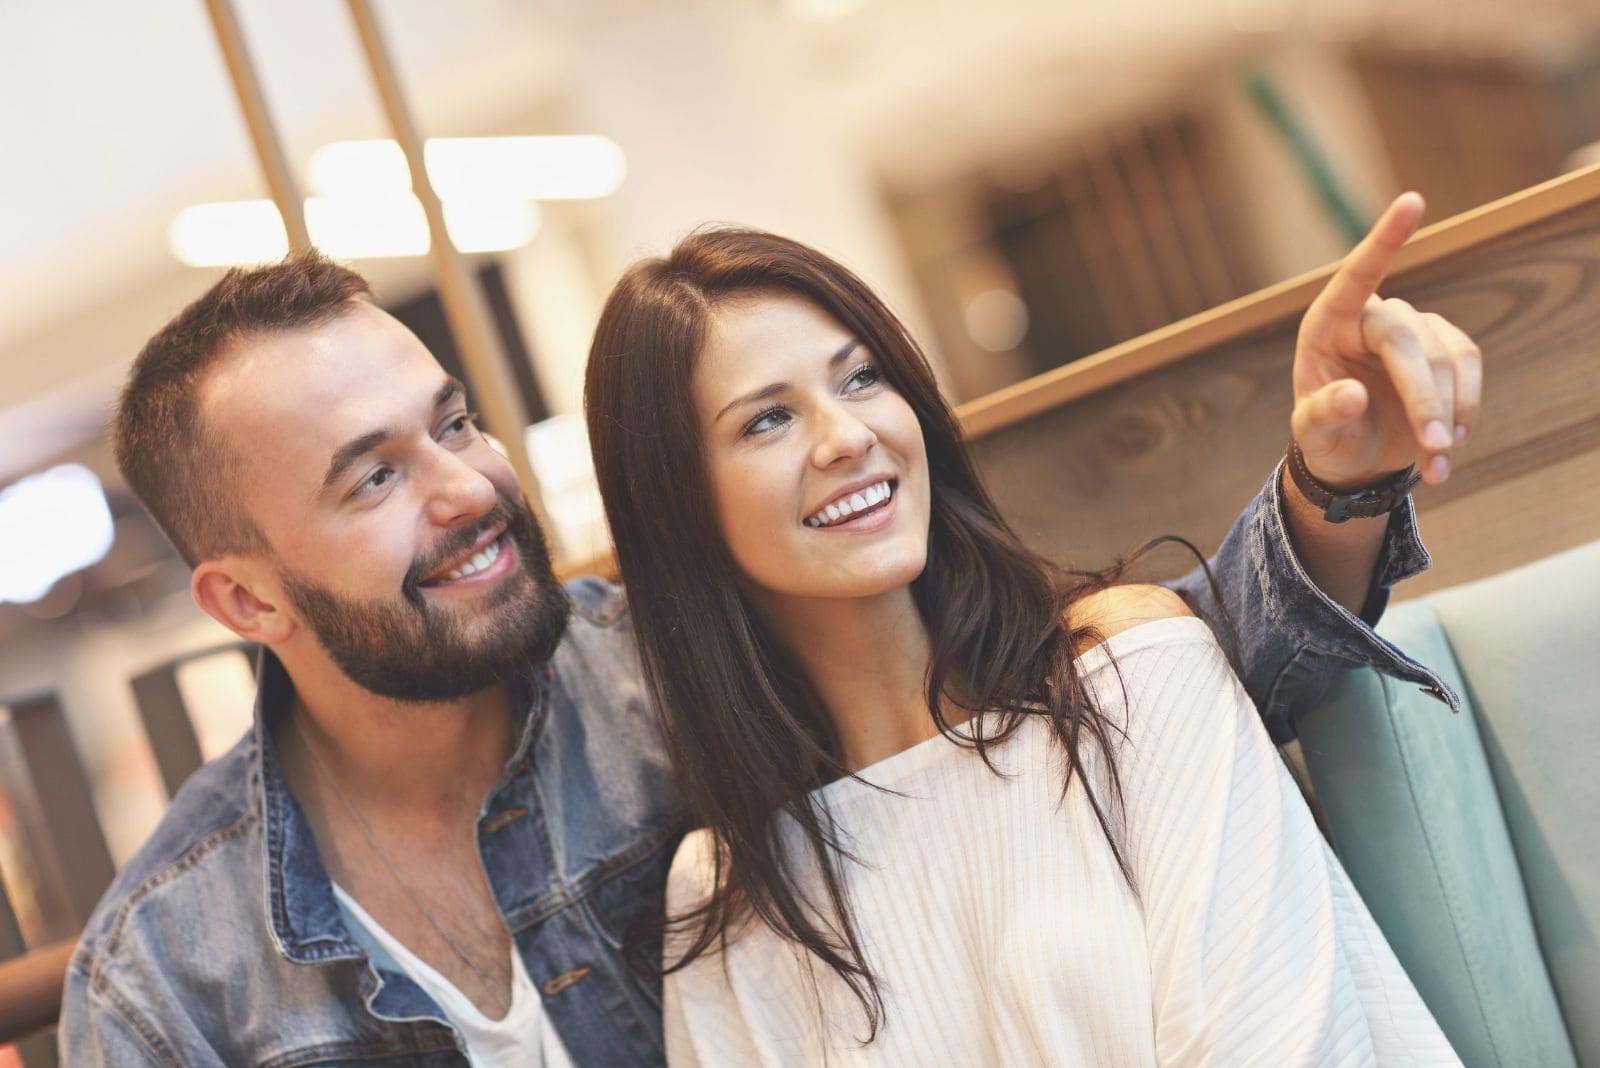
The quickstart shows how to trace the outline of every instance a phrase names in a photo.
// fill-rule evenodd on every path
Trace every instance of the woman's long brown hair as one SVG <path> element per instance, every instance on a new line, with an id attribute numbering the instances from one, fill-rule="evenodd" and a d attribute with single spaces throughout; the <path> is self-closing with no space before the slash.
<path id="1" fill-rule="evenodd" d="M 950 737 L 946 708 L 1000 714 L 991 730 L 953 738 L 985 759 L 1031 715 L 1045 715 L 1066 760 L 1065 792 L 1083 772 L 1086 743 L 1102 753 L 1110 798 L 1084 790 L 1125 877 L 1129 874 L 1106 811 L 1118 793 L 1111 740 L 1121 730 L 1094 706 L 1072 651 L 1097 635 L 1068 625 L 1071 603 L 1109 578 L 1061 569 L 1029 550 L 1007 525 L 984 487 L 923 353 L 885 304 L 847 268 L 800 243 L 752 229 L 714 229 L 694 233 L 664 257 L 639 262 L 622 277 L 605 305 L 590 354 L 584 395 L 593 454 L 642 658 L 690 818 L 714 832 L 713 893 L 693 911 L 664 919 L 680 951 L 664 970 L 673 971 L 726 942 L 752 914 L 832 968 L 862 1002 L 870 1042 L 882 1023 L 883 1003 L 854 924 L 840 864 L 852 859 L 813 790 L 848 773 L 827 710 L 797 660 L 762 622 L 741 592 L 739 572 L 716 522 L 690 382 L 711 311 L 723 301 L 765 293 L 797 294 L 828 313 L 874 354 L 884 379 L 906 399 L 921 424 L 932 484 L 928 563 L 911 588 L 932 647 L 925 699 L 937 728 Z M 795 856 L 784 846 L 783 814 L 801 831 L 805 855 Z M 820 872 L 823 900 L 810 899 L 801 886 L 804 871 Z"/>

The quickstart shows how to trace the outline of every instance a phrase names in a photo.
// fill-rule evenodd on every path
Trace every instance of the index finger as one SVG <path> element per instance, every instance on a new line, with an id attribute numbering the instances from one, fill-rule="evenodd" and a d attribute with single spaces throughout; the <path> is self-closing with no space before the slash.
<path id="1" fill-rule="evenodd" d="M 1408 241 L 1419 225 L 1425 206 L 1420 194 L 1407 191 L 1393 201 L 1368 233 L 1345 258 L 1333 277 L 1314 303 L 1318 314 L 1336 319 L 1358 320 L 1368 299 L 1376 293 L 1400 248 Z"/>

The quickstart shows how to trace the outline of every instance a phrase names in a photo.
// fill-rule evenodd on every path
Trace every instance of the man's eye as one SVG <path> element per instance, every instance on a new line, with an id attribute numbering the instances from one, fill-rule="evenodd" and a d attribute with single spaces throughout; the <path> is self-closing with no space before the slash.
<path id="1" fill-rule="evenodd" d="M 357 494 L 370 493 L 381 489 L 389 483 L 395 476 L 395 470 L 385 465 L 373 470 L 356 489 Z"/>
<path id="2" fill-rule="evenodd" d="M 765 433 L 777 429 L 789 420 L 791 414 L 781 406 L 774 406 L 763 410 L 744 426 L 743 435 L 749 435 Z"/>
<path id="3" fill-rule="evenodd" d="M 863 365 L 852 372 L 847 378 L 845 384 L 845 392 L 854 392 L 878 384 L 881 380 L 881 376 L 878 370 L 870 364 Z"/>
<path id="4" fill-rule="evenodd" d="M 476 427 L 478 416 L 477 412 L 462 412 L 446 424 L 442 436 L 450 436 L 465 433 Z"/>

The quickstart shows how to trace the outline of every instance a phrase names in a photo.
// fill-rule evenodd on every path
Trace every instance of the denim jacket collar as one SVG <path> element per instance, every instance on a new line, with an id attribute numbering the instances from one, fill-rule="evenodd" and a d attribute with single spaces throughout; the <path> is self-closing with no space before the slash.
<path id="1" fill-rule="evenodd" d="M 361 959 L 365 952 L 349 933 L 333 894 L 331 880 L 321 860 L 311 825 L 287 786 L 273 732 L 290 709 L 295 688 L 280 660 L 263 646 L 256 661 L 258 688 L 254 711 L 253 778 L 262 817 L 266 907 L 272 936 L 278 951 L 291 962 L 306 964 Z M 524 769 L 546 717 L 549 666 L 542 665 L 513 685 L 511 705 L 517 739 L 501 782 Z M 381 1005 L 383 992 L 381 988 L 368 992 L 370 1006 L 381 1015 L 396 1015 Z M 415 1014 L 402 1010 L 401 1017 Z"/>

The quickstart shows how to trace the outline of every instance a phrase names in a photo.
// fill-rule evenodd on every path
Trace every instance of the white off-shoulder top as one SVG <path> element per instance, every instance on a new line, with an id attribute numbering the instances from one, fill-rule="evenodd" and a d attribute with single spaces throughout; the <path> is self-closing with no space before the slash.
<path id="1" fill-rule="evenodd" d="M 885 1022 L 871 1044 L 860 1005 L 834 973 L 755 921 L 729 945 L 665 979 L 665 1028 L 673 1066 L 836 1065 L 921 1066 L 1376 1065 L 1460 1063 L 1327 845 L 1207 625 L 1195 618 L 1171 618 L 1135 626 L 1085 654 L 1081 662 L 1102 709 L 1127 732 L 1114 749 L 1124 802 L 1108 810 L 1135 882 L 1127 883 L 1077 781 L 1064 797 L 1062 756 L 1044 720 L 1030 720 L 996 752 L 1002 775 L 940 735 L 814 793 L 833 814 L 860 863 L 845 862 L 844 874 L 870 964 L 881 982 Z M 670 872 L 668 910 L 681 914 L 707 892 L 709 840 L 701 830 L 684 840 Z M 1101 754 L 1084 745 L 1090 784 L 1110 804 Z"/>

